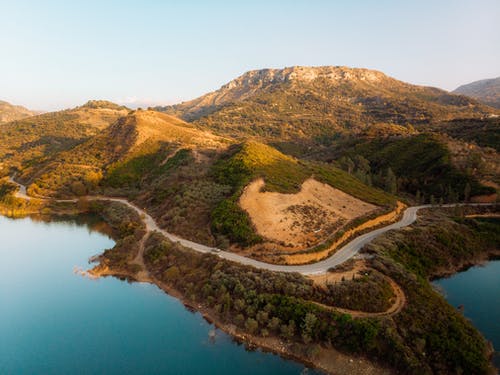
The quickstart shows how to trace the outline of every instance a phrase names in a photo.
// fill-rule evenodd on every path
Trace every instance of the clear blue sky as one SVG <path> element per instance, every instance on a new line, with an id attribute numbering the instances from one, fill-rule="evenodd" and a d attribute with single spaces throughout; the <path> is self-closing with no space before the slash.
<path id="1" fill-rule="evenodd" d="M 78 105 L 91 98 L 101 98 L 121 102 L 142 102 L 171 103 L 193 98 L 212 90 L 250 69 L 299 65 L 341 65 L 378 69 L 396 78 L 413 83 L 435 86 L 451 90 L 464 83 L 500 75 L 500 0 L 330 1 L 311 0 L 297 1 L 232 1 L 78 0 L 52 1 L 0 0 L 0 99 L 38 109 L 52 110 Z"/>

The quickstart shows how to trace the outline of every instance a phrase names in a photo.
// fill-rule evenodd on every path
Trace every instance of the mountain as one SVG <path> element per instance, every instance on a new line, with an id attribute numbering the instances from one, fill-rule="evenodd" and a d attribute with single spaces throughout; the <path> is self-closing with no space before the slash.
<path id="1" fill-rule="evenodd" d="M 381 127 L 383 131 L 412 132 L 413 126 L 457 118 L 480 117 L 496 111 L 464 96 L 454 95 L 436 88 L 412 85 L 395 79 L 375 70 L 326 66 L 322 67 L 293 67 L 282 69 L 266 69 L 247 72 L 219 89 L 194 100 L 171 106 L 156 108 L 162 111 L 173 114 L 193 123 L 198 127 L 212 130 L 218 133 L 238 137 L 252 136 L 274 141 L 293 140 L 321 140 L 345 133 L 358 134 Z"/>
<path id="2" fill-rule="evenodd" d="M 467 84 L 461 86 L 454 90 L 453 93 L 465 95 L 474 98 L 483 103 L 496 108 L 500 108 L 500 77 L 496 77 L 498 78 L 480 80 Z"/>
<path id="3" fill-rule="evenodd" d="M 120 117 L 125 116 L 129 111 L 128 109 L 109 102 L 99 101 L 90 101 L 84 105 L 71 109 L 43 114 L 3 124 L 0 134 L 0 162 L 20 168 L 36 166 L 49 156 L 57 152 L 69 149 L 89 138 L 116 121 Z"/>
<path id="4" fill-rule="evenodd" d="M 29 110 L 24 107 L 20 106 L 13 105 L 9 103 L 4 101 L 0 101 L 0 124 L 22 119 L 28 117 L 36 115 L 38 113 Z"/>

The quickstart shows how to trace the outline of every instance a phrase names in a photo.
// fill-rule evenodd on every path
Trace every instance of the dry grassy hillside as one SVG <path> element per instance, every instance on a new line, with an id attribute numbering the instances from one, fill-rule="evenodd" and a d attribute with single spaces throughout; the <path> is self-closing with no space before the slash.
<path id="1" fill-rule="evenodd" d="M 33 182 L 31 189 L 39 194 L 49 195 L 58 194 L 69 195 L 73 194 L 82 195 L 92 191 L 103 181 L 104 185 L 119 188 L 125 188 L 135 186 L 140 180 L 144 174 L 157 167 L 161 167 L 179 148 L 208 149 L 216 149 L 224 146 L 228 141 L 207 132 L 197 130 L 183 121 L 174 117 L 154 111 L 146 111 L 138 110 L 118 119 L 114 124 L 106 128 L 99 133 L 73 148 L 54 155 L 41 166 L 25 169 L 23 177 Z"/>
<path id="2" fill-rule="evenodd" d="M 362 217 L 377 210 L 377 206 L 362 201 L 328 185 L 310 178 L 303 183 L 298 194 L 284 194 L 276 192 L 265 192 L 261 191 L 266 183 L 263 179 L 259 179 L 246 186 L 239 200 L 239 204 L 248 214 L 259 235 L 268 240 L 289 251 L 303 249 L 315 245 L 331 236 L 352 220 Z"/>
<path id="3" fill-rule="evenodd" d="M 73 148 L 101 131 L 122 116 L 126 115 L 129 110 L 112 103 L 101 101 L 91 101 L 84 105 L 73 109 L 44 114 L 4 124 L 0 133 L 0 161 L 6 165 L 6 171 L 10 167 L 15 167 L 19 169 L 37 168 L 56 153 Z"/>
<path id="4" fill-rule="evenodd" d="M 33 116 L 37 114 L 37 112 L 31 111 L 24 107 L 20 106 L 13 105 L 9 103 L 4 101 L 0 101 L 0 124 L 9 122 Z"/>

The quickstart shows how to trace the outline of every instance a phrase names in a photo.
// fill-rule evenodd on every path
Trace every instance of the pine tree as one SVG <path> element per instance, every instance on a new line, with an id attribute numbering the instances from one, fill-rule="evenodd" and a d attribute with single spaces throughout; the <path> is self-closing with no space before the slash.
<path id="1" fill-rule="evenodd" d="M 469 182 L 467 182 L 464 189 L 464 201 L 467 202 L 469 201 L 471 192 L 471 186 Z"/>
<path id="2" fill-rule="evenodd" d="M 391 194 L 395 194 L 397 191 L 397 178 L 396 176 L 390 167 L 387 170 L 385 181 L 385 185 L 386 191 L 390 192 Z"/>
<path id="3" fill-rule="evenodd" d="M 430 198 L 430 203 L 431 205 L 435 205 L 436 203 L 436 201 L 434 195 L 431 195 Z"/>

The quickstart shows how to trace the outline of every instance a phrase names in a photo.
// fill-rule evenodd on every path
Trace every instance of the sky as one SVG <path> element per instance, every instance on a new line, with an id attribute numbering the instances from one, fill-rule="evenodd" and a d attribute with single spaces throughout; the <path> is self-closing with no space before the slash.
<path id="1" fill-rule="evenodd" d="M 462 84 L 481 79 L 500 77 L 500 0 L 433 0 L 405 1 L 380 0 L 324 1 L 318 0 L 186 1 L 148 0 L 64 0 L 0 0 L 0 99 L 36 110 L 56 110 L 80 105 L 90 99 L 105 99 L 132 106 L 171 104 L 191 99 L 214 90 L 248 70 L 303 65 L 308 66 L 339 65 L 376 69 L 400 80 L 452 90 Z"/>

